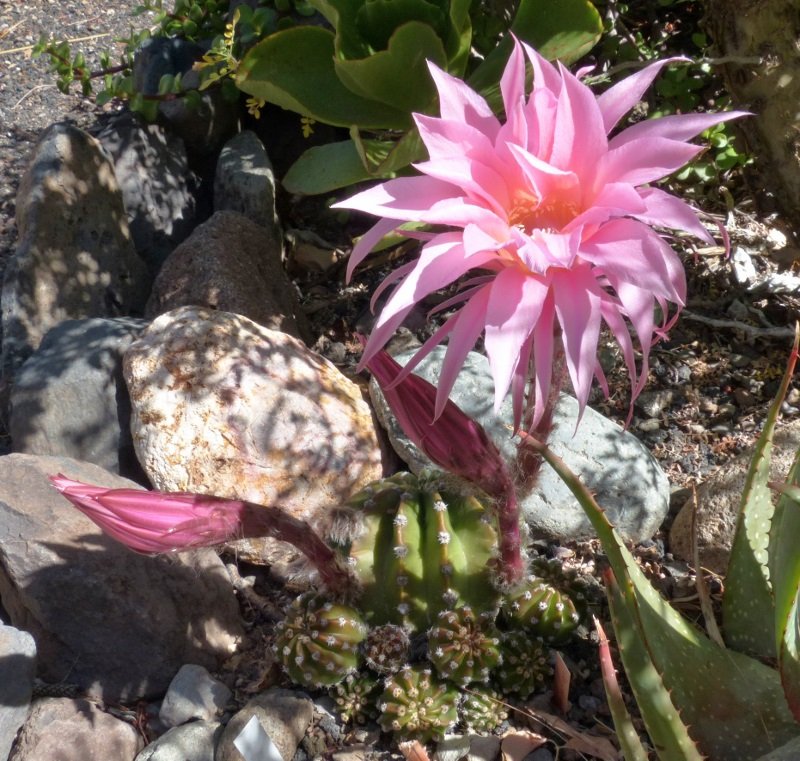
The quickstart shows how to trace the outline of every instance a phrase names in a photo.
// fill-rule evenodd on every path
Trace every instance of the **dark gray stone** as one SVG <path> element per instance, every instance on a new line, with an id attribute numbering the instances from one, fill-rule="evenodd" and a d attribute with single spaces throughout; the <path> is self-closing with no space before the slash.
<path id="1" fill-rule="evenodd" d="M 110 160 L 97 141 L 82 130 L 68 124 L 54 124 L 40 137 L 18 191 L 16 212 L 20 243 L 5 270 L 2 294 L 2 351 L 0 370 L 6 392 L 17 370 L 38 345 L 46 332 L 64 319 L 141 315 L 150 288 L 150 277 L 131 241 L 121 195 Z"/>
<path id="2" fill-rule="evenodd" d="M 222 731 L 222 726 L 219 722 L 207 721 L 196 721 L 185 725 L 172 728 L 144 749 L 136 756 L 135 761 L 214 761 L 216 743 Z"/>
<path id="3" fill-rule="evenodd" d="M 189 554 L 151 557 L 136 554 L 101 532 L 99 528 L 53 489 L 46 476 L 61 473 L 72 479 L 114 488 L 138 488 L 134 483 L 93 465 L 65 458 L 12 454 L 0 457 L 0 596 L 14 626 L 30 631 L 37 643 L 39 677 L 50 684 L 65 681 L 109 702 L 128 702 L 163 695 L 172 677 L 187 661 L 216 669 L 220 659 L 229 656 L 241 634 L 238 607 L 226 569 L 213 549 L 198 549 Z"/>
<path id="4" fill-rule="evenodd" d="M 118 183 L 121 191 L 130 231 L 135 248 L 154 274 L 174 248 L 189 235 L 195 224 L 197 202 L 195 198 L 200 182 L 190 169 L 185 148 L 182 140 L 159 125 L 145 123 L 130 112 L 124 112 L 98 134 L 98 139 L 112 158 Z"/>
<path id="5" fill-rule="evenodd" d="M 587 406 L 577 431 L 578 403 L 573 397 L 562 394 L 554 415 L 554 428 L 549 441 L 550 447 L 586 484 L 624 539 L 636 542 L 649 538 L 657 531 L 667 514 L 669 506 L 669 482 L 655 459 L 635 437 Z M 594 535 L 591 525 L 573 495 L 551 468 L 544 464 L 535 489 L 521 501 L 522 514 L 534 533 L 559 540 L 586 538 Z M 514 462 L 518 441 L 509 434 L 513 418 L 510 398 L 506 399 L 498 416 L 493 412 L 494 386 L 486 357 L 471 351 L 450 395 L 453 402 L 482 425 L 509 462 Z M 374 379 L 370 384 L 370 392 L 379 419 L 387 430 L 392 445 L 415 473 L 431 465 L 430 461 L 407 439 L 389 410 Z M 421 362 L 415 372 L 430 382 L 437 383 L 445 348 L 439 346 Z M 404 365 L 415 352 L 409 350 L 394 357 Z"/>
<path id="6" fill-rule="evenodd" d="M 24 723 L 28 714 L 32 693 L 36 664 L 36 648 L 34 640 L 30 634 L 12 627 L 0 625 L 0 759 L 7 759 L 17 732 Z"/>
<path id="7" fill-rule="evenodd" d="M 8 761 L 84 761 L 95 760 L 132 761 L 144 743 L 134 726 L 119 719 L 104 711 L 94 703 L 84 699 L 48 698 L 36 702 L 21 732 Z"/>
<path id="8" fill-rule="evenodd" d="M 11 393 L 10 432 L 14 451 L 32 454 L 65 456 L 90 462 L 143 484 L 148 482 L 134 452 L 130 429 L 131 407 L 126 385 L 122 376 L 122 355 L 147 323 L 143 320 L 133 318 L 95 319 L 65 321 L 48 332 L 39 347 L 20 369 Z"/>

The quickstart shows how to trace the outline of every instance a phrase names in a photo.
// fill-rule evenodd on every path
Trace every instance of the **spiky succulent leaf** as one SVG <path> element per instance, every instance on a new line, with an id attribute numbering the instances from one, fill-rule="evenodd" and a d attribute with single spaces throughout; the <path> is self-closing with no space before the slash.
<path id="1" fill-rule="evenodd" d="M 769 567 L 770 532 L 774 511 L 772 493 L 768 485 L 774 432 L 781 406 L 788 390 L 797 356 L 797 336 L 788 367 L 776 397 L 769 409 L 763 430 L 757 442 L 745 483 L 726 579 L 723 606 L 724 638 L 730 647 L 763 658 L 776 658 L 775 605 Z"/>
<path id="2" fill-rule="evenodd" d="M 531 441 L 530 445 L 540 452 L 578 499 L 601 542 L 618 583 L 630 587 L 635 607 L 626 599 L 626 606 L 656 670 L 670 694 L 673 704 L 680 707 L 681 714 L 701 752 L 713 759 L 737 758 L 746 761 L 788 742 L 800 732 L 800 728 L 786 706 L 777 671 L 746 655 L 718 646 L 686 621 L 651 585 L 591 494 L 560 458 L 538 442 Z"/>
<path id="3" fill-rule="evenodd" d="M 503 693 L 517 694 L 522 698 L 526 698 L 533 693 L 543 689 L 553 672 L 549 649 L 542 641 L 522 632 L 510 632 L 503 635 L 501 641 L 501 650 L 502 662 L 495 670 L 493 677 L 498 686 Z"/>
<path id="4" fill-rule="evenodd" d="M 417 739 L 423 742 L 442 737 L 448 729 L 454 725 L 457 719 L 458 692 L 445 682 L 436 678 L 429 669 L 418 666 L 406 666 L 396 674 L 387 678 L 385 688 L 379 700 L 380 715 L 378 720 L 383 730 L 397 733 L 401 737 Z"/>
<path id="5" fill-rule="evenodd" d="M 494 625 L 494 614 L 477 614 L 467 605 L 454 610 L 441 611 L 436 623 L 428 632 L 428 645 L 429 657 L 440 677 L 459 685 L 465 686 L 473 682 L 488 682 L 490 671 L 497 666 L 500 660 L 500 633 Z"/>
<path id="6" fill-rule="evenodd" d="M 284 620 L 277 625 L 274 650 L 279 661 L 289 676 L 295 683 L 309 687 L 330 686 L 341 681 L 359 666 L 359 645 L 366 635 L 366 627 L 358 611 L 346 605 L 332 603 L 313 593 L 306 593 L 295 600 L 290 607 Z"/>
<path id="7" fill-rule="evenodd" d="M 468 690 L 465 694 L 459 711 L 461 723 L 468 732 L 490 732 L 497 728 L 508 716 L 504 703 L 499 693 L 485 686 L 478 686 Z"/>

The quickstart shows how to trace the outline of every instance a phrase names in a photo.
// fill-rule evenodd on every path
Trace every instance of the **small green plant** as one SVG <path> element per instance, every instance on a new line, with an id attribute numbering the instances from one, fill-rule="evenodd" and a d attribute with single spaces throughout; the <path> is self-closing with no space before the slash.
<path id="1" fill-rule="evenodd" d="M 610 565 L 606 578 L 612 620 L 623 665 L 658 758 L 666 761 L 793 760 L 800 749 L 800 607 L 800 555 L 797 551 L 797 537 L 800 533 L 800 453 L 796 457 L 785 485 L 777 487 L 782 494 L 775 505 L 768 481 L 773 435 L 782 402 L 787 391 L 798 355 L 797 338 L 781 388 L 771 407 L 752 460 L 742 496 L 741 506 L 723 597 L 723 639 L 709 637 L 689 623 L 653 588 L 589 492 L 545 446 L 530 442 L 556 470 L 581 503 L 602 543 Z M 609 665 L 607 645 L 601 651 L 609 698 L 627 761 L 647 759 L 645 748 L 634 732 Z"/>

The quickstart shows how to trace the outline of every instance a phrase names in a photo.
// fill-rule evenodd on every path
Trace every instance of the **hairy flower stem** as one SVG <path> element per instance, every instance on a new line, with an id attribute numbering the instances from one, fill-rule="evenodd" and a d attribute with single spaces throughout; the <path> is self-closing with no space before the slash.
<path id="1" fill-rule="evenodd" d="M 268 537 L 289 543 L 302 553 L 316 569 L 328 592 L 338 597 L 346 597 L 354 590 L 355 580 L 351 573 L 340 562 L 337 555 L 313 530 L 308 523 L 295 518 L 279 508 L 266 506 L 245 502 L 241 517 L 241 532 L 244 537 Z"/>
<path id="2" fill-rule="evenodd" d="M 509 487 L 504 495 L 496 500 L 497 519 L 498 523 L 500 564 L 499 572 L 501 584 L 510 587 L 523 578 L 526 570 L 526 566 L 522 553 L 519 506 L 513 484 L 509 483 Z"/>

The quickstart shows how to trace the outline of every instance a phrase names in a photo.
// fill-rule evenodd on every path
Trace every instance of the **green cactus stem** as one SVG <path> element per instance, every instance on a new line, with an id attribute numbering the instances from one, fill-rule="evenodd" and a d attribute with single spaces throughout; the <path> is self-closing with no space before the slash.
<path id="1" fill-rule="evenodd" d="M 571 597 L 537 576 L 529 576 L 525 581 L 505 595 L 502 604 L 502 611 L 511 628 L 521 628 L 533 635 L 549 642 L 562 641 L 577 628 L 581 618 Z"/>
<path id="2" fill-rule="evenodd" d="M 347 674 L 343 681 L 331 688 L 330 693 L 339 714 L 343 722 L 361 725 L 378 718 L 379 713 L 377 706 L 382 687 L 381 683 L 376 676 L 368 673 Z"/>
<path id="3" fill-rule="evenodd" d="M 409 660 L 410 644 L 410 637 L 405 628 L 394 624 L 387 624 L 371 628 L 363 645 L 363 649 L 367 666 L 380 674 L 389 674 L 397 672 Z"/>
<path id="4" fill-rule="evenodd" d="M 509 717 L 503 701 L 499 693 L 485 686 L 467 690 L 459 710 L 461 724 L 467 732 L 476 732 L 480 733 L 491 732 Z"/>
<path id="5" fill-rule="evenodd" d="M 367 629 L 358 610 L 345 605 L 332 603 L 313 593 L 307 593 L 297 598 L 289 608 L 286 618 L 276 628 L 274 651 L 286 672 L 295 683 L 314 688 L 336 684 L 358 668 L 359 662 L 359 645 L 366 636 Z"/>
<path id="6" fill-rule="evenodd" d="M 380 715 L 378 720 L 382 730 L 394 732 L 403 737 L 424 742 L 442 737 L 457 721 L 457 711 L 458 693 L 453 687 L 433 676 L 431 670 L 417 666 L 406 666 L 396 674 L 387 678 L 385 688 L 379 700 Z"/>
<path id="7" fill-rule="evenodd" d="M 500 663 L 500 633 L 494 625 L 494 615 L 490 613 L 476 615 L 468 605 L 455 610 L 443 611 L 439 614 L 436 625 L 429 630 L 428 639 L 429 658 L 434 665 L 440 677 L 462 686 L 475 682 L 488 682 L 491 670 Z"/>
<path id="8" fill-rule="evenodd" d="M 418 479 L 409 473 L 402 473 L 371 485 L 354 497 L 349 504 L 360 517 L 361 529 L 348 548 L 351 567 L 364 589 L 359 604 L 371 624 L 391 623 L 408 627 L 413 631 L 424 631 L 435 621 L 439 611 L 466 603 L 481 613 L 497 607 L 498 594 L 493 584 L 490 562 L 496 552 L 496 536 L 484 505 L 474 496 L 459 494 L 430 479 Z"/>
<path id="9" fill-rule="evenodd" d="M 553 673 L 549 650 L 544 642 L 523 632 L 510 632 L 502 636 L 501 645 L 502 662 L 495 670 L 493 675 L 496 683 L 502 692 L 517 694 L 523 699 L 535 692 L 543 689 L 547 680 Z"/>

